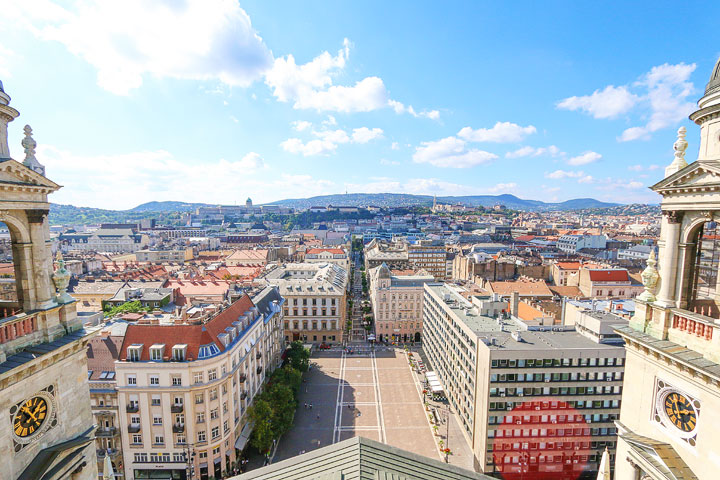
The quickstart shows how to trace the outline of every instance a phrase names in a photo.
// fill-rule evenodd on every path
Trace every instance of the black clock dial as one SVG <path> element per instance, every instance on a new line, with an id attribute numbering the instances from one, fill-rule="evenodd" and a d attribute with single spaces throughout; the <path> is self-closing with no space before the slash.
<path id="1" fill-rule="evenodd" d="M 697 424 L 697 416 L 696 411 L 687 397 L 678 392 L 670 392 L 665 397 L 663 403 L 663 409 L 671 424 L 683 432 L 688 433 L 694 430 Z"/>
<path id="2" fill-rule="evenodd" d="M 13 429 L 15 434 L 19 437 L 27 437 L 31 435 L 41 428 L 48 416 L 48 404 L 46 399 L 40 396 L 35 396 L 20 405 L 13 419 Z"/>

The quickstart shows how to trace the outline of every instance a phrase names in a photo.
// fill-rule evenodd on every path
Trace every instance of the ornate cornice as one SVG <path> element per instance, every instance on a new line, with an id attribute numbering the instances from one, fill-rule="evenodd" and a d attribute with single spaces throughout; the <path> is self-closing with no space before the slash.
<path id="1" fill-rule="evenodd" d="M 680 211 L 670 210 L 663 210 L 662 213 L 667 219 L 668 223 L 673 224 L 677 224 L 681 223 L 683 218 L 684 212 Z"/>

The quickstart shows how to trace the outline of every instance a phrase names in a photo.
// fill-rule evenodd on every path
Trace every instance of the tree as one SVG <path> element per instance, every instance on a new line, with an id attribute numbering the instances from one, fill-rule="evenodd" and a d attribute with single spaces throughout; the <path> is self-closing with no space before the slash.
<path id="1" fill-rule="evenodd" d="M 258 449 L 259 453 L 263 454 L 269 450 L 274 439 L 272 423 L 273 412 L 270 403 L 262 398 L 258 398 L 249 410 L 249 417 L 254 423 L 254 428 L 250 442 L 252 446 Z"/>
<path id="2" fill-rule="evenodd" d="M 278 437 L 288 431 L 292 425 L 296 403 L 293 393 L 290 387 L 285 384 L 279 383 L 273 385 L 267 392 L 267 397 L 273 412 L 272 421 L 272 429 L 275 437 Z"/>
<path id="3" fill-rule="evenodd" d="M 301 372 L 307 371 L 309 367 L 309 362 L 310 354 L 309 350 L 304 347 L 301 341 L 295 341 L 290 344 L 287 357 L 291 366 Z"/>

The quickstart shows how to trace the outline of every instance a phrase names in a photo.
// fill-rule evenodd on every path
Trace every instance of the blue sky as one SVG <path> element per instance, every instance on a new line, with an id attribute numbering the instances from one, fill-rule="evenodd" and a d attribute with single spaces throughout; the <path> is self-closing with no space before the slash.
<path id="1" fill-rule="evenodd" d="M 445 195 L 513 193 L 519 197 L 553 201 L 584 197 L 621 202 L 658 202 L 648 189 L 671 161 L 677 127 L 688 127 L 688 162 L 696 158 L 700 130 L 686 119 L 704 88 L 720 50 L 715 33 L 720 4 L 713 2 L 634 1 L 630 2 L 554 1 L 478 2 L 330 2 L 199 0 L 174 1 L 72 2 L 10 0 L 0 18 L 0 77 L 21 115 L 9 128 L 12 156 L 22 161 L 22 126 L 30 123 L 49 177 L 65 186 L 51 201 L 106 208 L 129 208 L 152 199 L 234 204 L 251 196 L 256 203 L 321 194 L 347 192 L 400 192 Z"/>

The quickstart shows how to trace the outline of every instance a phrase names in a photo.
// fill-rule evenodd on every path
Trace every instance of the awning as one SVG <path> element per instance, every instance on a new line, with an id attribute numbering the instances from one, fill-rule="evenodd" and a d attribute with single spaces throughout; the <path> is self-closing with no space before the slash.
<path id="1" fill-rule="evenodd" d="M 243 428 L 235 443 L 235 448 L 242 451 L 245 447 L 253 430 L 254 424 L 253 422 L 248 422 Z"/>

